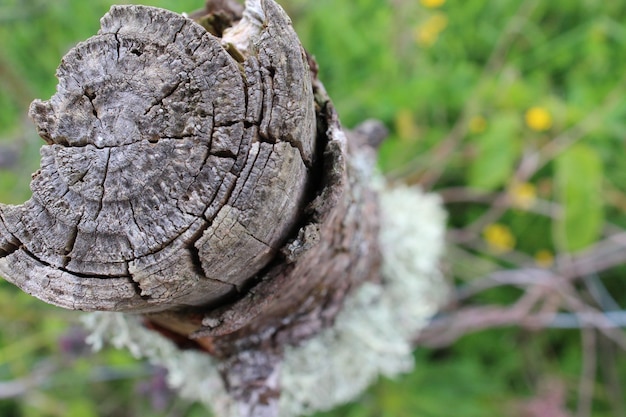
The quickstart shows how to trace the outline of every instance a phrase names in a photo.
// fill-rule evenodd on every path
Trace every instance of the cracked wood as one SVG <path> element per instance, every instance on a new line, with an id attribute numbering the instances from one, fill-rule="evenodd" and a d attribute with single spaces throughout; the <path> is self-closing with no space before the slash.
<path id="1" fill-rule="evenodd" d="M 0 274 L 27 292 L 53 304 L 72 309 L 150 312 L 216 303 L 243 288 L 273 258 L 295 227 L 303 206 L 316 146 L 316 122 L 310 70 L 304 53 L 286 15 L 272 2 L 264 2 L 265 21 L 250 51 L 230 54 L 216 37 L 188 18 L 165 10 L 140 6 L 115 6 L 102 19 L 99 34 L 76 46 L 65 56 L 56 74 L 59 80 L 56 94 L 48 101 L 34 100 L 29 112 L 46 144 L 41 150 L 41 169 L 32 177 L 32 199 L 19 206 L 0 205 Z"/>

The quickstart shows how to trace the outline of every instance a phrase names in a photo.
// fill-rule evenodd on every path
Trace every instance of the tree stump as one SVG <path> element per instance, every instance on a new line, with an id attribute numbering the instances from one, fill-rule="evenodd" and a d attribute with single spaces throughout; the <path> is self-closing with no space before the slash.
<path id="1" fill-rule="evenodd" d="M 384 137 L 378 125 L 366 125 L 347 136 L 316 73 L 316 64 L 304 51 L 285 12 L 272 0 L 247 0 L 245 9 L 230 1 L 209 1 L 205 10 L 189 18 L 161 9 L 139 6 L 114 6 L 102 19 L 99 33 L 68 52 L 58 69 L 58 92 L 48 101 L 34 100 L 29 111 L 45 144 L 41 150 L 41 169 L 32 176 L 32 199 L 19 206 L 0 205 L 0 274 L 23 290 L 53 305 L 84 311 L 111 311 L 141 314 L 147 327 L 156 330 L 181 346 L 200 349 L 220 361 L 221 375 L 242 416 L 277 416 L 280 385 L 277 374 L 286 346 L 297 346 L 332 324 L 347 295 L 366 282 L 381 282 L 377 192 L 371 186 L 376 147 Z"/>

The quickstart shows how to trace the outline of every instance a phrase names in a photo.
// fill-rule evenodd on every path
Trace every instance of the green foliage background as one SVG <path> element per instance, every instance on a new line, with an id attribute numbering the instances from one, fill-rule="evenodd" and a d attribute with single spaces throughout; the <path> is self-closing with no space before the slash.
<path id="1" fill-rule="evenodd" d="M 564 255 L 587 248 L 611 231 L 626 227 L 626 161 L 624 157 L 626 37 L 626 3 L 579 0 L 558 2 L 534 0 L 449 0 L 434 8 L 416 0 L 282 0 L 306 48 L 318 58 L 321 77 L 348 128 L 367 118 L 379 118 L 391 129 L 390 137 L 381 150 L 380 166 L 393 180 L 414 183 L 443 192 L 450 212 L 450 229 L 472 233 L 461 247 L 473 254 L 450 250 L 450 274 L 460 286 L 498 267 L 533 265 L 537 253 Z M 0 394 L 26 387 L 21 396 L 0 399 L 1 417 L 180 416 L 206 416 L 204 408 L 175 398 L 163 387 L 160 373 L 122 352 L 110 349 L 94 355 L 83 351 L 76 313 L 57 310 L 21 293 L 4 281 L 0 283 Z M 562 407 L 577 409 L 584 351 L 578 329 L 536 331 L 520 328 L 492 329 L 466 336 L 446 348 L 417 350 L 415 371 L 395 381 L 381 380 L 357 402 L 320 416 L 383 417 L 422 416 L 518 416 L 528 399 L 542 397 L 546 381 L 556 381 L 564 389 Z M 0 202 L 17 203 L 27 200 L 30 174 L 38 168 L 38 149 L 41 144 L 25 114 L 31 99 L 50 97 L 56 89 L 55 68 L 69 48 L 97 32 L 100 18 L 114 1 L 102 0 L 0 0 L 0 158 Z M 599 376 L 593 380 L 592 416 L 626 416 L 623 397 L 626 361 L 613 344 L 601 338 L 594 348 L 599 352 Z M 505 209 L 495 221 L 504 228 L 505 240 L 485 233 L 475 224 L 498 200 L 490 198 L 511 191 L 516 181 L 528 185 L 534 205 Z M 626 302 L 623 268 L 615 268 L 597 277 L 621 306 Z M 506 305 L 518 297 L 521 290 L 506 288 L 484 293 L 473 302 Z M 154 0 L 141 2 L 181 12 L 199 9 L 202 0 Z M 525 118 L 528 109 L 538 107 L 552 118 L 549 126 L 535 130 Z M 519 165 L 529 155 L 537 155 L 538 168 L 525 172 Z"/>

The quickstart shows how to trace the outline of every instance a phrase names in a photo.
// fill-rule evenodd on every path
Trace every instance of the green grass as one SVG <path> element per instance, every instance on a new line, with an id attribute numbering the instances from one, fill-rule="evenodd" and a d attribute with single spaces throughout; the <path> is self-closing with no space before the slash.
<path id="1" fill-rule="evenodd" d="M 626 3 L 585 0 L 554 2 L 535 0 L 448 0 L 440 8 L 428 8 L 413 0 L 291 0 L 281 2 L 292 18 L 304 45 L 319 61 L 320 74 L 346 126 L 351 127 L 367 118 L 380 118 L 391 130 L 380 152 L 380 167 L 390 178 L 442 192 L 450 214 L 451 246 L 464 250 L 447 259 L 449 273 L 459 287 L 473 283 L 496 268 L 533 267 L 538 251 L 559 256 L 573 255 L 626 226 L 626 164 L 624 140 L 626 129 L 626 26 Z M 557 381 L 564 389 L 562 405 L 573 413 L 579 406 L 582 367 L 585 359 L 580 330 L 535 330 L 518 326 L 466 335 L 450 346 L 430 349 L 422 347 L 416 353 L 416 371 L 395 381 L 381 380 L 357 402 L 318 416 L 383 417 L 422 416 L 517 416 L 525 401 L 542 396 L 545 381 Z M 66 342 L 79 314 L 48 307 L 0 280 L 0 381 L 20 381 L 42 372 L 46 377 L 19 397 L 0 401 L 0 415 L 22 417 L 65 416 L 202 416 L 205 411 L 158 390 L 158 374 L 125 353 L 109 349 L 96 355 L 68 351 Z M 100 18 L 113 2 L 68 0 L 1 0 L 0 13 L 0 152 L 15 152 L 14 162 L 0 169 L 0 202 L 17 203 L 27 200 L 29 175 L 37 169 L 40 140 L 25 115 L 31 100 L 50 97 L 56 89 L 55 69 L 69 48 L 97 32 Z M 593 417 L 626 417 L 621 381 L 626 381 L 626 362 L 620 349 L 602 335 L 594 332 L 597 373 L 591 376 Z M 620 306 L 626 304 L 624 268 L 611 268 L 594 275 Z M 523 292 L 509 287 L 485 291 L 469 301 L 475 305 L 512 305 Z M 202 0 L 141 2 L 178 11 L 199 9 Z M 163 410 L 146 399 L 136 400 L 139 384 L 153 382 L 153 399 L 166 401 Z M 534 106 L 549 116 L 550 124 L 539 127 L 525 117 Z M 594 302 L 585 285 L 575 284 L 573 291 L 593 306 Z M 484 233 L 493 223 L 504 227 L 505 239 Z M 502 205 L 506 196 L 519 203 Z M 531 204 L 522 203 L 523 191 Z"/>

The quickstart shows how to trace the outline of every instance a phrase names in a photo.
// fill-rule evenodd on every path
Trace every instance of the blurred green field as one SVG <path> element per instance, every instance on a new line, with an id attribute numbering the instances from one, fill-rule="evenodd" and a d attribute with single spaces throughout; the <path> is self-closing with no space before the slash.
<path id="1" fill-rule="evenodd" d="M 350 128 L 366 118 L 379 118 L 390 128 L 390 136 L 381 149 L 380 168 L 394 182 L 409 182 L 441 193 L 449 213 L 450 247 L 444 268 L 460 291 L 497 270 L 540 268 L 561 273 L 567 261 L 589 252 L 593 271 L 582 275 L 556 303 L 558 311 L 570 315 L 579 300 L 599 312 L 621 311 L 626 304 L 626 280 L 619 256 L 626 220 L 626 165 L 624 136 L 626 131 L 626 2 L 511 0 L 282 0 L 305 46 L 318 60 L 321 78 L 334 101 L 344 124 Z M 621 329 L 582 329 L 555 321 L 536 326 L 514 321 L 461 337 L 452 344 L 416 350 L 416 371 L 395 381 L 381 380 L 357 402 L 320 416 L 381 417 L 511 416 L 516 417 L 626 417 L 626 358 Z M 93 355 L 85 350 L 77 314 L 47 306 L 0 280 L 0 417 L 180 416 L 193 417 L 207 415 L 203 407 L 175 398 L 164 386 L 162 373 L 113 348 Z M 40 141 L 25 113 L 33 98 L 48 98 L 55 92 L 55 70 L 62 57 L 74 44 L 94 34 L 113 0 L 0 0 L 0 202 L 17 204 L 28 199 L 30 174 L 37 169 Z M 479 293 L 448 308 L 514 305 L 528 288 L 510 284 Z M 200 9 L 202 0 L 141 1 L 180 12 Z M 613 242 L 611 262 L 595 257 L 598 242 Z"/>

